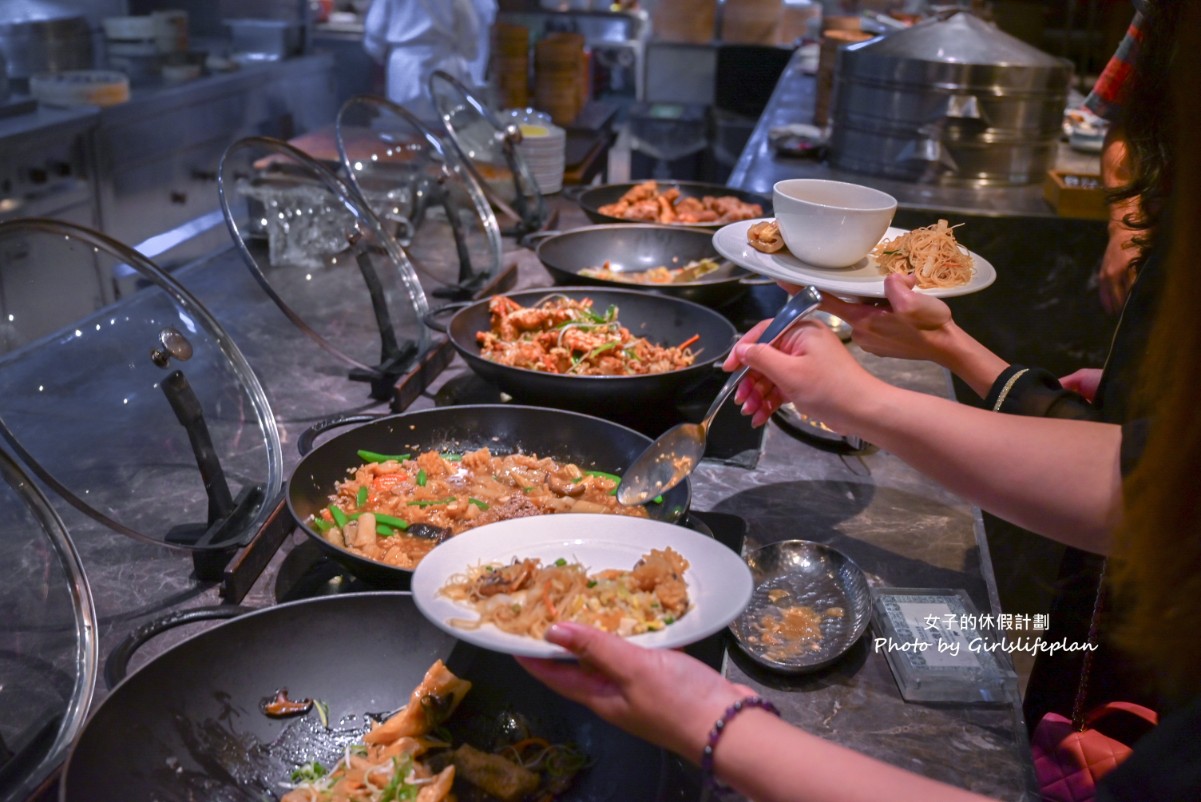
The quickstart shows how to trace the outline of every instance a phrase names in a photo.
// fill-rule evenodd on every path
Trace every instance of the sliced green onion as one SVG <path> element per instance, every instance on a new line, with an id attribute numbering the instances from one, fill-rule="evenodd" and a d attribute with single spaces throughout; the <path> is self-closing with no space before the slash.
<path id="1" fill-rule="evenodd" d="M 447 461 L 452 462 L 460 462 L 463 458 L 462 454 L 457 454 L 446 452 L 440 454 L 441 458 Z"/>
<path id="2" fill-rule="evenodd" d="M 381 463 L 391 461 L 402 462 L 410 459 L 410 454 L 404 454 L 388 455 L 366 450 L 358 450 L 357 455 L 366 462 L 373 463 Z"/>
<path id="3" fill-rule="evenodd" d="M 565 558 L 559 558 L 555 560 L 554 564 L 559 567 L 567 566 L 567 562 Z"/>
<path id="4" fill-rule="evenodd" d="M 329 509 L 336 525 L 340 528 L 344 528 L 350 519 L 345 512 L 335 505 L 331 505 Z"/>
<path id="5" fill-rule="evenodd" d="M 652 499 L 652 503 L 658 504 L 662 504 L 665 498 L 661 495 L 659 495 Z"/>
<path id="6" fill-rule="evenodd" d="M 619 343 L 615 341 L 606 343 L 593 349 L 586 355 L 585 359 L 590 360 L 602 353 L 617 347 Z"/>
<path id="7" fill-rule="evenodd" d="M 328 704 L 321 700 L 314 700 L 314 707 L 322 724 L 325 729 L 329 729 L 329 720 L 328 715 L 329 711 Z"/>
<path id="8" fill-rule="evenodd" d="M 587 588 L 591 588 L 595 587 L 598 583 L 594 580 L 590 580 L 587 584 Z"/>
<path id="9" fill-rule="evenodd" d="M 366 486 L 361 486 L 356 495 L 356 506 L 360 508 L 364 506 L 367 500 L 368 494 L 368 490 Z"/>
<path id="10" fill-rule="evenodd" d="M 416 480 L 417 485 L 422 487 L 426 486 L 428 480 L 428 476 L 425 470 L 419 470 L 417 475 Z"/>
<path id="11" fill-rule="evenodd" d="M 669 625 L 674 624 L 676 619 L 673 617 L 669 616 L 664 618 L 664 624 Z"/>
<path id="12" fill-rule="evenodd" d="M 291 773 L 291 780 L 295 783 L 301 783 L 312 782 L 325 776 L 328 771 L 322 764 L 315 760 L 300 766 Z"/>
<path id="13" fill-rule="evenodd" d="M 469 498 L 467 502 L 473 505 L 482 510 L 487 510 L 489 507 L 489 505 L 481 500 L 474 498 Z"/>

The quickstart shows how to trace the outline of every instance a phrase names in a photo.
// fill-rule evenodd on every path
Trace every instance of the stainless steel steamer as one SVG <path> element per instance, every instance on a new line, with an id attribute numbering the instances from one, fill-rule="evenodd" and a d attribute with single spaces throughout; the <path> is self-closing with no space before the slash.
<path id="1" fill-rule="evenodd" d="M 962 12 L 929 20 L 907 29 L 844 47 L 839 53 L 834 92 L 831 139 L 831 164 L 841 169 L 927 183 L 974 186 L 1019 185 L 1042 181 L 1046 170 L 1054 164 L 1072 68 L 1069 62 L 1045 53 L 1005 33 L 970 13 Z"/>

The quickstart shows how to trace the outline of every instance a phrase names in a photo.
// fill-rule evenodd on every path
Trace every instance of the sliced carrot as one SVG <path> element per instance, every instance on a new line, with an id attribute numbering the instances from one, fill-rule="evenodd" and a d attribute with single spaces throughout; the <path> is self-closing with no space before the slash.
<path id="1" fill-rule="evenodd" d="M 696 342 L 700 339 L 699 333 L 689 338 L 678 346 L 681 350 L 687 347 Z"/>

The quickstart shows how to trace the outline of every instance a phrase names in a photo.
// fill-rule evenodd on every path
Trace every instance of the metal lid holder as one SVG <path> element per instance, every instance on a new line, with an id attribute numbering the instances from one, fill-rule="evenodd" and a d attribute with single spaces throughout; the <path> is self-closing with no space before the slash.
<path id="1" fill-rule="evenodd" d="M 431 96 L 453 145 L 493 205 L 513 220 L 513 228 L 503 233 L 519 237 L 543 227 L 547 219 L 547 209 L 540 190 L 525 159 L 516 147 L 523 135 L 516 125 L 503 125 L 487 105 L 457 79 L 442 70 L 435 70 L 428 79 Z"/>
<path id="2" fill-rule="evenodd" d="M 359 195 L 364 206 L 373 210 L 385 224 L 394 222 L 401 232 L 396 236 L 418 273 L 435 284 L 429 291 L 435 296 L 459 299 L 470 297 L 499 273 L 502 249 L 500 227 L 482 188 L 454 150 L 409 111 L 382 98 L 359 96 L 350 98 L 339 111 L 335 127 L 338 151 L 345 176 Z M 447 239 L 454 241 L 454 255 L 447 259 Z"/>
<path id="3" fill-rule="evenodd" d="M 315 159 L 288 143 L 267 137 L 250 137 L 234 142 L 222 156 L 218 188 L 225 219 L 234 242 L 259 285 L 296 327 L 349 367 L 348 378 L 370 384 L 372 399 L 389 400 L 399 379 L 423 358 L 430 345 L 429 333 L 420 322 L 428 308 L 425 292 L 409 259 L 379 217 L 368 206 L 360 193 Z M 354 287 L 340 275 L 350 266 L 360 274 L 361 283 Z M 378 342 L 378 357 L 372 353 L 373 342 Z"/>

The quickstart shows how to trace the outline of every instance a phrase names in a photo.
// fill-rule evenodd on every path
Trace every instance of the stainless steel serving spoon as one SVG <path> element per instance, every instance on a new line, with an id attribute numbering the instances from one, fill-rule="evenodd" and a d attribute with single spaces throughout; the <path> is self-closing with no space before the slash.
<path id="1" fill-rule="evenodd" d="M 745 365 L 729 377 L 718 393 L 700 423 L 680 423 L 663 434 L 644 450 L 624 472 L 617 494 L 618 503 L 628 506 L 643 504 L 668 491 L 690 474 L 704 455 L 709 427 L 721 406 L 734 391 L 749 369 Z M 757 342 L 770 344 L 780 337 L 796 322 L 814 312 L 822 300 L 820 292 L 812 287 L 806 287 L 791 298 L 760 336 Z"/>

